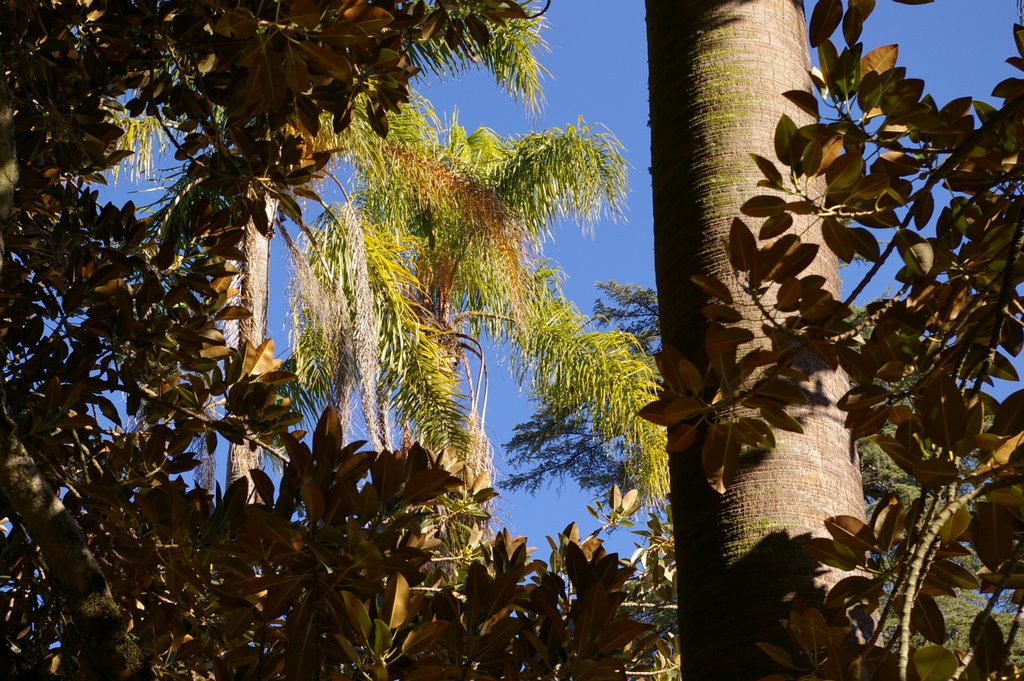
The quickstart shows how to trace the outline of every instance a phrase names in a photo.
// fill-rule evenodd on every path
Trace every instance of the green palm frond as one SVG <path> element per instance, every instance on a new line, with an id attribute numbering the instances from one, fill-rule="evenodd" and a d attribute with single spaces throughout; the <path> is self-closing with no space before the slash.
<path id="1" fill-rule="evenodd" d="M 118 142 L 119 148 L 132 152 L 113 167 L 110 171 L 112 180 L 115 184 L 119 179 L 122 172 L 126 173 L 129 182 L 137 182 L 154 177 L 156 160 L 167 152 L 167 138 L 158 118 L 154 116 L 131 116 L 124 110 L 109 109 L 108 113 L 114 123 L 122 129 L 123 133 Z"/>
<path id="2" fill-rule="evenodd" d="M 377 294 L 377 313 L 380 320 L 380 339 L 381 385 L 390 397 L 390 404 L 404 423 L 410 424 L 415 436 L 425 445 L 436 450 L 453 449 L 462 452 L 468 443 L 467 418 L 458 374 L 445 344 L 446 334 L 424 323 L 425 313 L 415 301 L 419 284 L 408 265 L 405 245 L 388 232 L 367 230 L 366 236 L 367 266 Z"/>
<path id="3" fill-rule="evenodd" d="M 654 398 L 658 387 L 653 369 L 635 352 L 638 347 L 634 337 L 624 332 L 592 329 L 588 318 L 583 315 L 561 293 L 558 272 L 549 268 L 540 268 L 535 279 L 535 296 L 530 323 L 515 327 L 511 340 L 514 373 L 522 385 L 528 383 L 536 398 L 555 409 L 587 415 L 592 421 L 591 426 L 607 442 L 621 441 L 626 452 L 608 453 L 612 459 L 626 459 L 629 474 L 643 489 L 650 500 L 662 498 L 667 486 L 667 462 L 663 430 L 637 417 L 639 410 Z"/>
<path id="4" fill-rule="evenodd" d="M 488 182 L 502 201 L 515 207 L 534 236 L 542 236 L 552 224 L 565 219 L 577 220 L 587 229 L 603 216 L 615 219 L 621 218 L 628 184 L 628 166 L 622 154 L 623 147 L 613 134 L 605 130 L 594 130 L 580 118 L 578 124 L 520 136 L 510 147 L 503 163 L 494 168 Z"/>
<path id="5" fill-rule="evenodd" d="M 360 169 L 358 201 L 372 221 L 421 237 L 426 247 L 417 259 L 416 274 L 428 289 L 434 290 L 444 310 L 452 300 L 467 299 L 479 291 L 519 306 L 524 276 L 529 276 L 541 238 L 553 221 L 572 217 L 587 226 L 603 214 L 619 217 L 626 189 L 626 168 L 618 141 L 608 132 L 594 132 L 584 124 L 517 137 L 501 137 L 484 128 L 467 135 L 455 118 L 439 131 L 436 117 L 427 117 L 430 127 L 419 140 L 381 141 L 379 153 L 365 155 L 372 162 Z"/>
<path id="6" fill-rule="evenodd" d="M 304 416 L 304 425 L 307 430 L 311 430 L 326 407 L 333 407 L 342 415 L 349 414 L 349 394 L 352 388 L 352 370 L 343 353 L 343 349 L 330 340 L 317 319 L 312 316 L 308 310 L 295 303 L 293 298 L 292 319 L 291 355 L 283 362 L 282 369 L 296 374 L 297 380 L 286 383 L 281 391 Z"/>
<path id="7" fill-rule="evenodd" d="M 531 20 L 508 20 L 504 25 L 492 27 L 490 39 L 485 46 L 475 41 L 475 60 L 467 60 L 464 53 L 452 51 L 444 41 L 434 40 L 415 44 L 410 54 L 412 63 L 437 77 L 456 76 L 473 69 L 483 70 L 493 75 L 496 83 L 503 91 L 514 99 L 522 102 L 531 113 L 538 113 L 543 103 L 542 79 L 550 74 L 539 61 L 538 55 L 549 50 L 541 35 L 548 25 L 543 17 Z"/>
<path id="8" fill-rule="evenodd" d="M 315 225 L 316 248 L 308 247 L 303 254 L 315 282 L 300 283 L 298 294 L 293 296 L 295 365 L 304 397 L 295 401 L 302 408 L 326 406 L 339 385 L 360 391 L 366 427 L 386 446 L 389 438 L 385 414 L 391 407 L 434 447 L 456 447 L 466 442 L 464 414 L 457 379 L 435 334 L 423 325 L 420 313 L 408 294 L 418 285 L 408 268 L 405 245 L 391 232 L 381 232 L 373 223 L 357 223 L 350 205 L 329 208 Z M 339 323 L 327 325 L 323 322 L 333 316 L 339 317 Z M 387 403 L 379 401 L 382 391 Z"/>

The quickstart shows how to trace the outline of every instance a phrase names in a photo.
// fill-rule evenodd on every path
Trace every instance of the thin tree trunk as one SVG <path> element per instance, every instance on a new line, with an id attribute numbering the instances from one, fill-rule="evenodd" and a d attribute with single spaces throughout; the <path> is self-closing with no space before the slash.
<path id="1" fill-rule="evenodd" d="M 776 124 L 784 112 L 801 126 L 811 121 L 780 94 L 788 90 L 809 89 L 809 62 L 802 3 L 796 0 L 647 0 L 656 270 L 663 340 L 694 359 L 702 354 L 706 323 L 699 309 L 710 301 L 689 279 L 694 273 L 712 274 L 724 282 L 734 281 L 723 244 L 745 198 L 765 190 L 755 187 L 761 176 L 749 157 L 752 152 L 774 159 L 772 140 Z M 830 371 L 814 357 L 804 356 L 797 363 L 811 378 L 803 387 L 812 400 L 794 415 L 803 424 L 805 434 L 777 433 L 778 445 L 773 451 L 743 454 L 736 480 L 723 497 L 707 486 L 699 457 L 700 441 L 689 451 L 671 455 L 670 470 L 678 565 L 680 630 L 684 680 L 752 680 L 779 670 L 754 644 L 760 641 L 786 645 L 779 619 L 786 618 L 794 596 L 811 605 L 821 605 L 827 586 L 838 578 L 837 572 L 812 560 L 801 547 L 804 539 L 824 535 L 823 518 L 838 514 L 864 516 L 859 471 L 852 442 L 834 402 L 847 390 L 846 376 Z M 837 289 L 838 277 L 835 259 L 824 247 L 813 269 Z M 819 240 L 814 226 L 798 222 L 794 227 L 805 241 Z M 760 334 L 756 309 L 740 307 L 755 334 Z M 734 285 L 734 299 L 741 301 L 747 297 Z"/>
<path id="2" fill-rule="evenodd" d="M 81 677 L 85 679 L 144 679 L 153 676 L 139 648 L 129 635 L 122 614 L 113 598 L 105 577 L 76 519 L 63 505 L 55 490 L 43 476 L 18 436 L 17 426 L 8 413 L 6 387 L 0 373 L 0 492 L 39 549 L 49 572 L 64 597 L 80 641 L 83 663 Z M 18 180 L 18 173 L 13 121 L 13 99 L 7 83 L 0 81 L 0 269 L 6 256 L 6 236 L 14 220 L 14 195 Z"/>
<path id="3" fill-rule="evenodd" d="M 262 234 L 251 220 L 246 226 L 243 249 L 246 257 L 238 277 L 239 298 L 240 304 L 251 312 L 251 316 L 245 319 L 228 322 L 225 336 L 229 345 L 238 349 L 247 343 L 253 346 L 259 345 L 266 337 L 269 296 L 269 270 L 271 233 Z M 262 456 L 258 447 L 250 442 L 238 444 L 232 443 L 228 451 L 226 481 L 227 487 L 244 476 L 249 482 L 250 498 L 260 501 L 253 484 L 250 471 L 262 467 Z M 264 206 L 268 224 L 272 226 L 277 214 L 278 200 L 267 198 Z"/>

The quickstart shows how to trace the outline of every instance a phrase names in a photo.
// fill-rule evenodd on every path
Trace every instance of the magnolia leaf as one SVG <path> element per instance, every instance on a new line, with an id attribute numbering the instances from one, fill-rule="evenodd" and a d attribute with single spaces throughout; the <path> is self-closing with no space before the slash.
<path id="1" fill-rule="evenodd" d="M 804 548 L 813 558 L 826 565 L 846 571 L 852 570 L 866 562 L 863 554 L 856 554 L 837 544 L 832 539 L 821 537 L 810 539 L 804 542 Z"/>
<path id="2" fill-rule="evenodd" d="M 705 341 L 705 348 L 709 356 L 713 357 L 735 352 L 739 345 L 753 341 L 755 336 L 750 330 L 739 327 L 719 327 L 709 329 Z"/>
<path id="3" fill-rule="evenodd" d="M 843 16 L 843 10 L 841 0 L 818 0 L 814 7 L 809 24 L 810 47 L 815 48 L 831 36 L 838 26 Z"/>
<path id="4" fill-rule="evenodd" d="M 275 348 L 273 339 L 267 339 L 259 345 L 255 347 L 246 342 L 245 353 L 242 368 L 242 375 L 248 375 L 257 376 L 264 373 L 275 370 L 280 366 L 281 362 L 275 358 Z"/>
<path id="5" fill-rule="evenodd" d="M 899 230 L 896 241 L 902 258 L 908 269 L 909 274 L 913 277 L 919 277 L 927 275 L 932 269 L 934 262 L 934 252 L 930 243 L 924 240 L 904 245 L 904 240 L 899 238 L 899 235 L 910 234 L 905 230 Z"/>
<path id="6" fill-rule="evenodd" d="M 974 661 L 983 674 L 987 676 L 1000 670 L 1005 647 L 1004 635 L 996 619 L 989 613 L 983 610 L 976 615 L 970 630 L 970 641 L 977 641 Z"/>
<path id="7" fill-rule="evenodd" d="M 794 222 L 792 214 L 787 212 L 774 215 L 765 220 L 758 234 L 758 238 L 763 241 L 775 238 L 788 231 Z"/>
<path id="8" fill-rule="evenodd" d="M 1018 450 L 1024 445 L 1024 431 L 1016 435 L 1006 438 L 998 447 L 993 450 L 991 455 L 993 460 L 998 464 L 1003 465 L 1007 464 Z"/>
<path id="9" fill-rule="evenodd" d="M 844 14 L 842 23 L 844 39 L 847 45 L 855 45 L 862 32 L 865 16 L 859 8 L 855 4 L 851 2 L 847 12 Z"/>
<path id="10" fill-rule="evenodd" d="M 691 447 L 696 440 L 697 433 L 697 429 L 693 426 L 689 424 L 679 424 L 669 429 L 666 446 L 666 452 L 673 453 L 685 451 Z"/>
<path id="11" fill-rule="evenodd" d="M 869 408 L 884 401 L 890 397 L 889 391 L 882 386 L 874 385 L 861 385 L 853 388 L 849 391 L 837 402 L 837 406 L 841 409 L 847 411 L 852 411 Z"/>
<path id="12" fill-rule="evenodd" d="M 321 45 L 308 41 L 301 41 L 296 44 L 306 58 L 308 63 L 316 68 L 320 73 L 330 76 L 343 83 L 350 84 L 353 80 L 353 71 L 351 63 L 345 56 Z"/>
<path id="13" fill-rule="evenodd" d="M 821 144 L 814 140 L 810 140 L 805 146 L 800 157 L 800 170 L 802 174 L 808 177 L 812 177 L 819 174 L 819 170 L 823 160 L 823 148 Z"/>
<path id="14" fill-rule="evenodd" d="M 287 618 L 286 628 L 289 644 L 286 648 L 284 678 L 288 681 L 300 681 L 313 678 L 317 675 L 321 662 L 321 648 L 320 629 L 313 620 L 313 613 L 315 606 L 310 604 L 311 597 L 307 596 Z"/>
<path id="15" fill-rule="evenodd" d="M 681 396 L 672 398 L 663 398 L 650 403 L 643 407 L 639 412 L 639 416 L 655 424 L 668 427 L 673 426 L 689 417 L 702 412 L 706 409 L 705 405 L 692 397 Z"/>
<path id="16" fill-rule="evenodd" d="M 794 158 L 794 145 L 799 142 L 798 137 L 798 128 L 791 118 L 784 114 L 780 119 L 776 126 L 774 137 L 774 148 L 778 159 L 787 165 L 791 165 Z"/>
<path id="17" fill-rule="evenodd" d="M 933 598 L 923 594 L 918 596 L 911 611 L 911 628 L 913 632 L 921 634 L 924 638 L 933 643 L 942 644 L 945 639 L 945 622 L 941 611 Z"/>
<path id="18" fill-rule="evenodd" d="M 845 611 L 856 606 L 860 606 L 868 613 L 874 612 L 877 608 L 886 583 L 884 579 L 854 575 L 842 579 L 829 590 L 826 602 L 826 608 L 840 608 Z"/>
<path id="19" fill-rule="evenodd" d="M 800 618 L 801 622 L 799 629 L 799 643 L 805 651 L 815 653 L 830 644 L 829 627 L 822 614 L 816 608 L 807 608 L 802 613 Z"/>
<path id="20" fill-rule="evenodd" d="M 976 589 L 981 585 L 975 575 L 963 567 L 949 559 L 936 560 L 931 566 L 928 573 L 929 577 L 934 577 L 944 583 L 952 587 L 967 589 Z"/>
<path id="21" fill-rule="evenodd" d="M 1024 422 L 1024 390 L 1018 390 L 1007 397 L 996 409 L 992 426 L 988 430 L 998 435 L 1015 435 L 1021 432 Z"/>
<path id="22" fill-rule="evenodd" d="M 957 659 L 953 653 L 941 646 L 933 645 L 920 648 L 913 653 L 913 663 L 920 681 L 948 681 L 957 668 Z M 916 4 L 909 2 L 905 4 Z"/>
<path id="23" fill-rule="evenodd" d="M 784 97 L 812 116 L 815 121 L 819 118 L 818 99 L 812 94 L 804 90 L 791 90 L 783 93 Z"/>
<path id="24" fill-rule="evenodd" d="M 752 159 L 765 177 L 770 186 L 777 188 L 782 188 L 783 182 L 782 175 L 773 162 L 763 157 L 756 154 L 751 154 Z"/>
<path id="25" fill-rule="evenodd" d="M 736 472 L 740 451 L 739 444 L 732 435 L 732 424 L 717 423 L 712 425 L 709 429 L 701 450 L 701 460 L 709 485 L 720 494 L 724 494 Z"/>
<path id="26" fill-rule="evenodd" d="M 934 459 L 930 459 L 913 464 L 913 475 L 919 482 L 925 485 L 944 485 L 952 482 L 958 477 L 958 469 L 956 463 L 950 460 Z"/>
<path id="27" fill-rule="evenodd" d="M 760 412 L 763 419 L 776 428 L 790 432 L 799 433 L 804 433 L 803 428 L 799 421 L 797 420 L 783 408 L 779 408 L 761 407 Z"/>
<path id="28" fill-rule="evenodd" d="M 834 160 L 825 174 L 829 192 L 833 192 L 849 188 L 862 176 L 865 168 L 864 160 L 860 154 L 848 150 Z"/>
<path id="29" fill-rule="evenodd" d="M 898 498 L 894 495 L 890 495 L 878 503 L 873 513 L 870 524 L 875 536 L 877 544 L 882 552 L 886 552 L 897 542 L 901 539 L 904 531 L 905 512 Z"/>
<path id="30" fill-rule="evenodd" d="M 311 482 L 303 484 L 301 494 L 309 522 L 315 524 L 323 517 L 325 509 L 325 502 L 323 494 L 319 487 L 315 484 Z"/>
<path id="31" fill-rule="evenodd" d="M 988 570 L 996 572 L 1012 554 L 1012 550 L 1014 534 L 1013 517 L 1003 506 L 987 501 L 979 501 L 975 503 L 971 531 L 971 535 L 977 555 Z"/>
<path id="32" fill-rule="evenodd" d="M 392 15 L 383 9 L 369 5 L 365 3 L 361 3 L 346 9 L 342 12 L 341 17 L 345 22 L 360 24 L 360 28 L 367 33 L 373 33 L 386 26 L 393 20 Z"/>
<path id="33" fill-rule="evenodd" d="M 702 315 L 709 320 L 725 324 L 738 322 L 742 320 L 742 315 L 734 308 L 730 306 L 722 304 L 713 304 L 705 306 L 700 310 Z"/>
<path id="34" fill-rule="evenodd" d="M 294 23 L 306 29 L 313 29 L 319 24 L 322 14 L 317 0 L 291 0 L 290 9 L 287 16 Z"/>
<path id="35" fill-rule="evenodd" d="M 779 213 L 785 208 L 786 202 L 784 198 L 780 196 L 770 195 L 757 195 L 747 200 L 741 207 L 741 211 L 746 215 L 753 217 L 769 217 Z M 742 267 L 736 264 L 736 268 L 742 271 L 746 271 L 750 267 Z M 730 244 L 735 243 L 730 237 Z"/>
<path id="36" fill-rule="evenodd" d="M 879 552 L 874 535 L 865 523 L 859 519 L 851 516 L 838 515 L 826 519 L 824 523 L 827 530 L 837 542 L 855 553 L 866 552 Z"/>
<path id="37" fill-rule="evenodd" d="M 825 243 L 843 262 L 851 262 L 855 254 L 855 243 L 850 229 L 834 216 L 827 216 L 822 223 L 822 231 Z"/>
<path id="38" fill-rule="evenodd" d="M 966 506 L 960 506 L 943 524 L 939 535 L 944 544 L 956 541 L 970 525 L 971 517 L 970 512 Z"/>
<path id="39" fill-rule="evenodd" d="M 363 602 L 355 595 L 347 591 L 342 590 L 340 593 L 348 620 L 351 626 L 362 635 L 364 641 L 369 644 L 372 634 L 372 622 L 369 616 L 369 612 Z"/>
<path id="40" fill-rule="evenodd" d="M 678 375 L 682 387 L 695 395 L 700 395 L 704 387 L 704 380 L 700 372 L 694 364 L 685 358 L 680 356 L 677 363 Z"/>
<path id="41" fill-rule="evenodd" d="M 401 572 L 396 572 L 389 578 L 387 587 L 382 615 L 386 624 L 393 630 L 397 629 L 406 623 L 409 617 L 410 588 L 408 582 Z"/>
<path id="42" fill-rule="evenodd" d="M 871 72 L 881 73 L 894 68 L 897 62 L 899 47 L 895 44 L 889 44 L 877 48 L 862 57 L 861 62 L 861 69 L 862 75 Z"/>
<path id="43" fill-rule="evenodd" d="M 655 353 L 654 358 L 660 374 L 664 380 L 668 388 L 674 392 L 683 392 L 683 386 L 684 382 L 680 374 L 681 363 L 684 359 L 679 351 L 673 345 L 665 345 L 660 352 Z"/>
<path id="44" fill-rule="evenodd" d="M 747 225 L 737 218 L 732 221 L 727 249 L 729 253 L 730 262 L 737 271 L 749 271 L 754 269 L 758 251 L 755 238 Z M 778 197 L 754 197 L 751 201 L 762 198 L 783 201 Z"/>
<path id="45" fill-rule="evenodd" d="M 690 280 L 707 294 L 728 304 L 733 304 L 733 298 L 727 286 L 717 279 L 711 276 L 703 275 L 691 275 Z"/>
<path id="46" fill-rule="evenodd" d="M 767 655 L 779 664 L 788 669 L 796 669 L 791 656 L 784 648 L 767 643 L 759 642 L 755 644 Z"/>
<path id="47" fill-rule="evenodd" d="M 216 318 L 222 320 L 234 320 L 251 318 L 252 314 L 250 310 L 243 306 L 229 305 L 222 308 L 217 314 Z"/>

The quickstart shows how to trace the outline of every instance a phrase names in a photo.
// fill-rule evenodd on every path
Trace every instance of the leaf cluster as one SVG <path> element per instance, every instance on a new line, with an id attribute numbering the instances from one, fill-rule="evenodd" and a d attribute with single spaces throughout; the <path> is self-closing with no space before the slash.
<path id="1" fill-rule="evenodd" d="M 295 199 L 332 157 L 309 143 L 325 115 L 336 132 L 351 123 L 355 101 L 365 102 L 367 121 L 379 135 L 407 96 L 412 45 L 443 39 L 448 50 L 469 51 L 490 41 L 491 27 L 526 17 L 522 6 L 502 0 L 371 3 L 353 0 L 217 3 L 83 2 L 77 3 L 9 2 L 0 7 L 0 78 L 0 519 L 0 581 L 8 607 L 0 626 L 0 675 L 77 678 L 256 678 L 508 676 L 617 678 L 646 628 L 618 613 L 619 589 L 631 573 L 593 544 L 567 543 L 563 574 L 528 560 L 524 542 L 502 534 L 450 583 L 432 562 L 453 547 L 437 542 L 439 518 L 473 516 L 490 492 L 473 488 L 449 502 L 460 480 L 418 448 L 406 455 L 368 453 L 342 447 L 335 418 L 328 413 L 308 446 L 294 427 L 301 419 L 279 389 L 290 380 L 270 341 L 228 349 L 218 323 L 249 315 L 230 302 L 244 227 L 250 221 L 269 231 L 261 200 L 269 194 L 294 218 L 301 218 Z M 131 152 L 122 145 L 128 118 L 143 114 L 156 123 L 185 166 L 178 193 L 156 216 L 142 217 L 132 204 L 104 204 L 92 187 Z M 252 472 L 262 503 L 251 503 L 244 483 L 214 496 L 182 479 L 222 440 L 258 446 L 287 460 L 281 482 Z M 210 404 L 222 405 L 223 419 L 207 413 Z"/>

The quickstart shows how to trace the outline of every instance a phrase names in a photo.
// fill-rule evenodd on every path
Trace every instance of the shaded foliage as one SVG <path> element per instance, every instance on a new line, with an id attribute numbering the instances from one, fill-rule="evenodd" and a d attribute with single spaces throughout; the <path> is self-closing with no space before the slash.
<path id="1" fill-rule="evenodd" d="M 869 523 L 846 515 L 827 519 L 828 536 L 809 540 L 805 546 L 821 563 L 853 573 L 833 586 L 822 610 L 796 604 L 786 626 L 792 649 L 764 644 L 762 650 L 778 664 L 779 673 L 767 678 L 896 679 L 1017 678 L 1011 655 L 1021 619 L 1020 558 L 1022 403 L 1016 359 L 1024 345 L 1024 308 L 1022 302 L 1024 226 L 1018 159 L 1024 80 L 1011 77 L 995 87 L 996 105 L 964 98 L 940 105 L 898 63 L 897 45 L 866 51 L 859 34 L 875 3 L 819 0 L 810 18 L 810 38 L 822 66 L 812 74 L 821 99 L 797 91 L 785 94 L 821 121 L 801 127 L 784 117 L 774 135 L 775 160 L 756 157 L 765 192 L 748 200 L 733 223 L 726 248 L 739 297 L 718 277 L 693 278 L 709 299 L 705 359 L 682 357 L 670 347 L 658 357 L 666 391 L 645 415 L 670 427 L 670 449 L 685 453 L 703 428 L 702 473 L 712 487 L 725 491 L 745 449 L 774 445 L 778 430 L 801 432 L 802 424 L 785 411 L 809 398 L 790 380 L 804 378 L 791 364 L 796 353 L 812 352 L 830 367 L 845 370 L 856 384 L 838 403 L 855 438 L 869 438 L 881 450 L 871 455 L 883 476 L 898 469 L 896 495 L 881 487 Z M 820 250 L 789 229 L 795 215 L 817 216 L 828 248 L 847 263 L 858 256 L 870 263 L 846 300 L 824 289 L 822 277 L 804 273 Z M 936 597 L 979 593 L 966 640 L 962 627 L 947 627 Z M 884 272 L 893 272 L 900 289 L 868 304 L 866 317 L 853 307 L 867 285 Z M 746 303 L 755 305 L 772 348 L 748 350 L 755 333 L 736 324 Z M 855 645 L 850 642 L 849 608 L 872 614 L 878 625 Z M 1016 616 L 1004 630 L 995 616 L 1011 598 Z M 760 413 L 736 421 L 722 415 L 740 404 Z M 1013 29 L 1019 51 L 1024 55 L 1024 27 Z M 1020 70 L 1024 57 L 1015 54 L 1007 61 Z"/>

